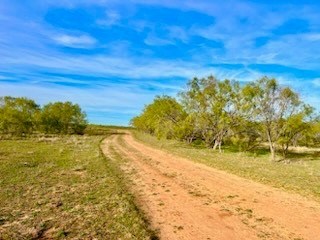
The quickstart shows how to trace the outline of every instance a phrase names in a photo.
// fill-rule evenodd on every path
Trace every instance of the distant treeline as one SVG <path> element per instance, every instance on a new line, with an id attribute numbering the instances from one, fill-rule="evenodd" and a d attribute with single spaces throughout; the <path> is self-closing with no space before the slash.
<path id="1" fill-rule="evenodd" d="M 62 134 L 82 134 L 87 125 L 86 114 L 83 112 L 78 104 L 74 104 L 70 102 L 56 102 L 47 104 L 42 107 L 33 100 L 27 98 L 21 97 L 14 98 L 9 96 L 0 97 L 0 134 L 19 136 L 23 136 L 37 132 L 39 133 Z"/>
<path id="2" fill-rule="evenodd" d="M 320 122 L 315 113 L 315 109 L 301 100 L 298 93 L 289 87 L 283 87 L 274 79 L 264 77 L 256 81 L 245 84 L 235 81 L 226 80 L 220 81 L 212 76 L 205 78 L 195 78 L 189 81 L 185 90 L 179 93 L 177 99 L 167 96 L 157 96 L 152 103 L 146 106 L 141 114 L 130 121 L 133 127 L 161 138 L 177 139 L 192 143 L 204 143 L 208 147 L 221 150 L 221 145 L 237 146 L 240 151 L 246 151 L 259 146 L 264 142 L 268 143 L 273 161 L 277 151 L 281 150 L 283 157 L 287 156 L 289 146 L 305 145 L 310 146 L 320 144 Z"/>

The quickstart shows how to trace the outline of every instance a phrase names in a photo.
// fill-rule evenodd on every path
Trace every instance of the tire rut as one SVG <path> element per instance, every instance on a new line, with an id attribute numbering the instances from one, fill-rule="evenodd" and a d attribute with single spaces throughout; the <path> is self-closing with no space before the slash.
<path id="1" fill-rule="evenodd" d="M 299 196 L 294 195 L 223 172 L 173 155 L 157 149 L 152 148 L 136 141 L 130 133 L 116 137 L 112 136 L 104 141 L 102 147 L 107 155 L 111 146 L 117 153 L 127 159 L 129 163 L 122 168 L 130 176 L 134 183 L 132 187 L 142 207 L 149 217 L 153 227 L 159 229 L 161 239 L 317 239 L 320 227 L 320 208 L 318 203 L 307 201 Z M 295 217 L 291 211 L 300 215 Z M 306 212 L 307 216 L 302 215 Z"/>
<path id="2" fill-rule="evenodd" d="M 161 239 L 258 239 L 254 232 L 249 228 L 240 222 L 234 223 L 234 216 L 224 213 L 218 208 L 207 205 L 191 194 L 184 188 L 170 177 L 164 174 L 158 169 L 149 164 L 145 159 L 137 155 L 131 150 L 119 143 L 119 137 L 112 142 L 112 146 L 117 153 L 127 158 L 132 164 L 132 168 L 136 169 L 134 176 L 134 191 L 137 193 L 140 204 L 149 217 L 154 228 L 159 229 Z M 128 165 L 124 168 L 128 170 Z"/>

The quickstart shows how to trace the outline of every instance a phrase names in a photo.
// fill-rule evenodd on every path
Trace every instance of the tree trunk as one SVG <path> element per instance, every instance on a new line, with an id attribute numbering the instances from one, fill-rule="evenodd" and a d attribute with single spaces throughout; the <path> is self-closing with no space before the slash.
<path id="1" fill-rule="evenodd" d="M 222 152 L 221 148 L 222 142 L 223 137 L 225 133 L 223 132 L 225 131 L 223 131 L 219 132 L 216 136 L 216 138 L 214 142 L 213 150 L 216 150 L 218 146 L 218 148 L 220 153 Z"/>
<path id="2" fill-rule="evenodd" d="M 223 141 L 219 140 L 219 145 L 218 143 L 219 149 L 219 153 L 221 153 L 222 152 L 221 147 L 221 142 Z"/>
<path id="3" fill-rule="evenodd" d="M 284 150 L 284 154 L 283 155 L 284 159 L 287 157 L 289 149 L 289 143 L 286 143 Z"/>
<path id="4" fill-rule="evenodd" d="M 274 161 L 275 161 L 275 148 L 272 143 L 269 143 L 270 150 L 271 154 L 271 160 Z"/>
<path id="5" fill-rule="evenodd" d="M 218 141 L 216 139 L 214 142 L 214 146 L 213 147 L 212 146 L 213 150 L 217 150 L 216 149 L 218 146 Z"/>
<path id="6" fill-rule="evenodd" d="M 267 135 L 268 139 L 269 147 L 271 155 L 271 160 L 274 161 L 275 161 L 275 152 L 276 150 L 273 142 L 271 137 L 271 133 L 269 129 L 267 131 Z"/>

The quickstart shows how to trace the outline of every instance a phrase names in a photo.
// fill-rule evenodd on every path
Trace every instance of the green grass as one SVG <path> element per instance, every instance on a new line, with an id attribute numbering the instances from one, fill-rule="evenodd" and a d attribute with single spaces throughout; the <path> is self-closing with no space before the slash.
<path id="1" fill-rule="evenodd" d="M 319 201 L 320 199 L 320 159 L 319 155 L 314 155 L 297 154 L 293 156 L 290 162 L 271 162 L 268 154 L 265 153 L 261 154 L 243 153 L 227 150 L 223 153 L 219 153 L 212 150 L 199 147 L 192 146 L 185 143 L 172 140 L 160 140 L 150 135 L 139 132 L 133 131 L 136 138 L 141 141 L 150 145 L 170 152 L 180 156 L 185 157 L 193 161 L 202 163 L 209 166 L 243 177 L 279 188 L 304 195 Z"/>
<path id="2" fill-rule="evenodd" d="M 135 204 L 133 196 L 128 191 L 126 180 L 116 164 L 109 159 L 104 157 L 99 147 L 102 136 L 64 136 L 66 137 L 40 138 L 31 138 L 23 140 L 10 140 L 0 141 L 0 239 L 67 239 L 152 239 L 153 234 L 143 216 Z"/>
<path id="3" fill-rule="evenodd" d="M 84 132 L 85 135 L 97 136 L 100 135 L 104 136 L 104 135 L 113 133 L 119 130 L 128 130 L 132 128 L 128 127 L 120 126 L 104 125 L 101 125 L 89 124 L 86 128 Z"/>

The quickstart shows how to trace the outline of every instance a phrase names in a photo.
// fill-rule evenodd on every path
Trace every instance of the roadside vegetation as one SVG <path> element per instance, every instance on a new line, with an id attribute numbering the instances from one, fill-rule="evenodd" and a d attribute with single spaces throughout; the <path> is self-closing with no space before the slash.
<path id="1" fill-rule="evenodd" d="M 0 140 L 0 239 L 6 240 L 13 239 L 150 239 L 154 235 L 150 230 L 143 216 L 135 205 L 133 196 L 128 192 L 127 183 L 117 163 L 104 156 L 99 147 L 102 139 L 113 132 L 107 128 L 91 126 L 91 135 L 74 135 L 31 136 L 20 140 Z"/>
<path id="2" fill-rule="evenodd" d="M 194 145 L 205 146 L 221 153 L 227 149 L 232 149 L 237 152 L 250 152 L 267 149 L 269 150 L 271 159 L 275 161 L 282 161 L 288 159 L 293 154 L 289 150 L 299 146 L 308 147 L 320 147 L 320 122 L 313 106 L 304 103 L 296 92 L 291 88 L 280 85 L 276 80 L 264 77 L 256 81 L 245 84 L 235 81 L 226 80 L 220 81 L 212 76 L 203 79 L 195 78 L 189 81 L 185 90 L 181 91 L 177 98 L 166 96 L 157 96 L 152 103 L 146 106 L 140 115 L 135 117 L 131 121 L 131 125 L 141 131 L 155 136 L 159 139 L 176 139 Z"/>
<path id="3" fill-rule="evenodd" d="M 274 162 L 270 161 L 268 149 L 260 148 L 250 152 L 240 152 L 232 147 L 224 147 L 223 154 L 208 148 L 204 145 L 190 144 L 176 140 L 160 139 L 147 133 L 139 131 L 133 131 L 135 138 L 144 143 L 153 147 L 161 149 L 196 162 L 240 176 L 249 179 L 292 192 L 298 193 L 316 200 L 320 202 L 320 148 L 316 149 L 312 149 L 298 148 L 288 156 L 289 160 L 278 162 Z"/>

